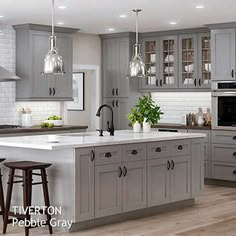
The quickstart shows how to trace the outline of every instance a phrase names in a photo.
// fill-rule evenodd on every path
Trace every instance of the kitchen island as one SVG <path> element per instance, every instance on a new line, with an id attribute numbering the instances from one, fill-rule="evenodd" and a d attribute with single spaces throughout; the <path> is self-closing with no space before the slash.
<path id="1" fill-rule="evenodd" d="M 0 147 L 1 157 L 7 158 L 7 161 L 26 160 L 48 162 L 54 164 L 48 170 L 48 175 L 51 206 L 61 207 L 62 215 L 56 217 L 73 221 L 73 225 L 69 232 L 84 228 L 155 213 L 162 207 L 194 205 L 194 198 L 203 191 L 204 172 L 203 147 L 203 139 L 206 134 L 191 133 L 172 133 L 164 132 L 136 133 L 129 131 L 117 131 L 114 136 L 105 135 L 100 137 L 94 132 L 58 135 L 59 143 L 49 143 L 46 135 L 26 137 L 18 137 L 0 138 Z M 43 196 L 40 187 L 34 187 L 33 192 L 33 206 L 43 206 Z M 13 198 L 14 205 L 22 205 L 21 190 Z M 4 167 L 4 183 L 7 182 L 7 171 Z"/>

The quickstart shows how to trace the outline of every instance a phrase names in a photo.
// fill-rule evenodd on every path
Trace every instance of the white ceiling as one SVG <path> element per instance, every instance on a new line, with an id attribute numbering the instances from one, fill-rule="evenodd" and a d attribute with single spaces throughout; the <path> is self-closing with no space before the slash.
<path id="1" fill-rule="evenodd" d="M 108 33 L 108 28 L 115 28 L 114 32 L 135 31 L 135 18 L 132 8 L 142 8 L 143 10 L 140 16 L 140 31 L 142 32 L 199 27 L 205 24 L 236 21 L 236 0 L 55 0 L 55 22 L 63 21 L 65 27 L 81 28 L 81 32 L 96 33 Z M 0 18 L 0 24 L 18 24 L 27 23 L 50 24 L 50 14 L 51 0 L 0 0 L 0 15 L 4 15 L 4 18 Z M 196 4 L 204 4 L 205 9 L 195 9 Z M 66 5 L 67 9 L 61 10 L 56 7 L 60 5 Z M 128 14 L 127 18 L 122 19 L 118 16 L 121 14 Z M 178 25 L 169 25 L 170 21 L 176 21 Z"/>

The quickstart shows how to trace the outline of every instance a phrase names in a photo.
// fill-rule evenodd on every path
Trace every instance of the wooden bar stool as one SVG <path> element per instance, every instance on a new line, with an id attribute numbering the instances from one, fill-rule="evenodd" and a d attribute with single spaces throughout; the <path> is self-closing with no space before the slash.
<path id="1" fill-rule="evenodd" d="M 4 203 L 4 198 L 3 189 L 2 178 L 1 167 L 0 170 L 0 208 L 1 206 L 0 216 L 1 214 L 4 220 L 4 208 L 5 210 Z M 6 159 L 0 159 L 0 163 L 4 161 Z"/>
<path id="2" fill-rule="evenodd" d="M 12 222 L 9 220 L 9 216 L 14 217 L 18 219 L 30 221 L 30 215 L 28 210 L 25 215 L 15 214 L 15 212 L 11 212 L 10 209 L 12 193 L 13 185 L 15 183 L 23 183 L 23 201 L 24 209 L 31 206 L 32 194 L 32 185 L 42 184 L 45 204 L 45 207 L 50 207 L 49 195 L 47 183 L 46 167 L 47 168 L 53 164 L 35 162 L 27 161 L 19 161 L 21 162 L 16 162 L 4 163 L 4 165 L 10 169 L 9 173 L 9 177 L 5 209 L 4 214 L 4 219 L 3 234 L 5 234 L 7 229 L 7 225 Z M 51 216 L 46 212 L 47 220 L 46 226 L 48 224 L 50 234 L 52 234 L 52 227 L 50 224 Z M 42 182 L 37 182 L 33 183 L 32 175 L 38 176 L 42 176 L 41 177 Z M 29 229 L 35 227 L 30 226 L 25 228 L 25 236 L 29 236 Z M 15 170 L 21 170 L 23 175 L 24 176 L 15 175 Z M 32 172 L 39 169 L 40 173 L 34 173 Z M 20 178 L 21 180 L 14 181 L 14 178 Z"/>

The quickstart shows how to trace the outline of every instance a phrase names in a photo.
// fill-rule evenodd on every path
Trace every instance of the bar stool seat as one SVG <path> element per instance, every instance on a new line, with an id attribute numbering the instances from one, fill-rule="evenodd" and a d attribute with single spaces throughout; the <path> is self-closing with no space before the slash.
<path id="1" fill-rule="evenodd" d="M 4 201 L 4 196 L 3 189 L 2 178 L 1 167 L 0 170 L 0 208 L 1 206 L 0 216 L 1 214 L 4 220 L 4 211 L 5 209 L 4 204 L 5 206 Z M 0 158 L 0 163 L 4 161 L 6 159 Z"/>
<path id="2" fill-rule="evenodd" d="M 31 206 L 32 198 L 32 186 L 35 185 L 39 185 L 39 184 L 43 186 L 43 192 L 45 204 L 45 207 L 50 207 L 49 195 L 48 191 L 46 169 L 53 164 L 28 161 L 20 161 L 16 162 L 12 162 L 4 163 L 4 165 L 10 169 L 9 174 L 8 188 L 7 191 L 6 204 L 4 212 L 4 219 L 3 234 L 5 234 L 7 229 L 7 225 L 13 222 L 9 218 L 9 216 L 14 217 L 20 219 L 25 219 L 29 222 L 31 217 L 28 210 L 25 215 L 20 215 L 14 212 L 10 212 L 11 199 L 12 195 L 13 183 L 23 183 L 23 194 L 24 208 L 25 210 Z M 46 224 L 49 228 L 49 233 L 52 234 L 52 226 L 50 225 L 51 217 L 46 211 L 47 220 Z M 41 182 L 33 182 L 32 176 L 41 176 Z M 27 226 L 29 227 L 25 227 L 25 236 L 29 236 L 29 229 L 35 227 L 31 226 Z M 22 171 L 23 176 L 15 175 L 15 170 L 19 170 Z M 35 170 L 41 171 L 40 172 L 34 173 Z M 21 180 L 13 180 L 16 178 Z"/>

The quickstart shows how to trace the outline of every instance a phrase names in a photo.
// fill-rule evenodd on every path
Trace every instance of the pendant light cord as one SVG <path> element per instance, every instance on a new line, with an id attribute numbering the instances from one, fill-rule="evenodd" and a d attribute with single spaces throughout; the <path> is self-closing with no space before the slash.
<path id="1" fill-rule="evenodd" d="M 52 36 L 54 36 L 54 0 L 52 0 Z"/>
<path id="2" fill-rule="evenodd" d="M 138 44 L 138 11 L 136 11 L 136 44 Z"/>

